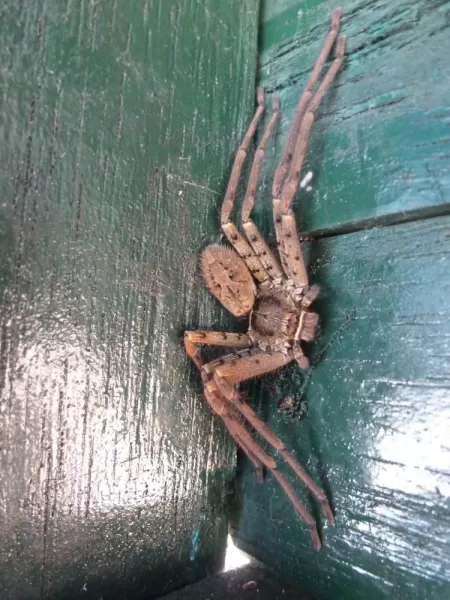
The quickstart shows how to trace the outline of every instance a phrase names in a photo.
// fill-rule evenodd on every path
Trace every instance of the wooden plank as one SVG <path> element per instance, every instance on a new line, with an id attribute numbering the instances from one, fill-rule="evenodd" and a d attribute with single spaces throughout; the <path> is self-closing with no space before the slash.
<path id="1" fill-rule="evenodd" d="M 322 285 L 322 296 L 317 305 L 324 333 L 309 350 L 313 368 L 304 374 L 296 366 L 262 380 L 247 391 L 256 409 L 327 493 L 335 509 L 336 527 L 324 524 L 319 508 L 285 466 L 281 467 L 321 524 L 324 547 L 319 553 L 313 552 L 308 532 L 271 476 L 259 485 L 250 465 L 244 461 L 232 525 L 239 545 L 273 568 L 285 579 L 297 581 L 311 596 L 324 599 L 397 598 L 439 600 L 450 596 L 450 558 L 447 547 L 450 518 L 450 449 L 447 436 L 450 429 L 450 267 L 450 216 L 314 241 L 310 250 L 310 268 L 314 281 Z M 277 410 L 277 402 L 291 397 L 297 410 L 308 408 L 308 416 L 301 421 L 295 411 L 285 415 Z"/>
<path id="2" fill-rule="evenodd" d="M 174 0 L 71 2 L 27 0 L 3 3 L 0 8 L 0 48 L 2 68 L 0 170 L 0 462 L 0 586 L 2 599 L 153 597 L 197 579 L 218 568 L 228 532 L 225 515 L 226 484 L 234 471 L 235 448 L 202 400 L 199 384 L 181 345 L 185 326 L 205 326 L 222 319 L 220 310 L 194 277 L 198 252 L 206 233 L 217 229 L 217 206 L 234 153 L 254 108 L 258 0 L 181 2 Z"/>
<path id="3" fill-rule="evenodd" d="M 342 29 L 348 36 L 347 57 L 341 74 L 320 108 L 318 120 L 315 125 L 304 171 L 313 171 L 312 191 L 298 194 L 295 209 L 308 232 L 351 231 L 367 225 L 391 223 L 450 212 L 450 107 L 448 91 L 450 76 L 450 3 L 446 0 L 397 0 L 391 3 L 380 0 L 344 0 L 338 3 L 328 0 L 283 0 L 277 3 L 263 2 L 260 30 L 260 83 L 271 94 L 280 95 L 282 117 L 275 145 L 268 154 L 265 184 L 261 194 L 266 204 L 271 202 L 271 178 L 287 135 L 296 103 L 310 73 L 326 34 L 332 10 L 340 4 L 343 10 Z M 260 225 L 266 220 L 257 209 Z"/>
<path id="4" fill-rule="evenodd" d="M 244 567 L 213 575 L 180 590 L 175 591 L 158 600 L 308 600 L 299 589 L 279 579 L 276 574 L 261 564 L 255 563 Z"/>

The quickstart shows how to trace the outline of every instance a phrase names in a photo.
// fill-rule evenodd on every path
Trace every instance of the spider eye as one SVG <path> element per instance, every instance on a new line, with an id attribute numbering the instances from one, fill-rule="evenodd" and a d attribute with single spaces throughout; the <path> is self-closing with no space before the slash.
<path id="1" fill-rule="evenodd" d="M 253 307 L 255 299 L 253 279 L 243 259 L 229 248 L 215 244 L 206 248 L 201 255 L 201 268 L 204 281 L 208 288 L 224 307 L 237 317 L 249 314 Z"/>

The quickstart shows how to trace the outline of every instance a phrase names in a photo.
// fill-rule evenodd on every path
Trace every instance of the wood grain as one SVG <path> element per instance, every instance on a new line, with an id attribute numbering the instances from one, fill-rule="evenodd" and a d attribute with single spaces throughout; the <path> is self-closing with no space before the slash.
<path id="1" fill-rule="evenodd" d="M 346 59 L 340 75 L 322 104 L 317 122 L 314 126 L 304 172 L 313 171 L 312 190 L 298 193 L 294 209 L 304 230 L 316 233 L 354 231 L 361 227 L 384 224 L 450 213 L 450 107 L 448 93 L 450 74 L 450 3 L 446 0 L 397 0 L 391 3 L 380 0 L 342 0 L 342 30 L 348 37 Z M 329 27 L 329 17 L 337 2 L 327 0 L 284 0 L 276 3 L 263 2 L 260 27 L 260 56 L 259 83 L 267 90 L 269 101 L 272 94 L 277 94 L 281 101 L 281 119 L 277 137 L 265 163 L 265 183 L 255 210 L 258 225 L 265 226 L 262 205 L 270 205 L 271 179 L 282 151 L 298 98 L 309 76 Z"/>
<path id="2" fill-rule="evenodd" d="M 234 473 L 235 447 L 206 406 L 181 343 L 185 327 L 222 325 L 219 307 L 197 283 L 197 257 L 205 236 L 218 230 L 217 199 L 224 190 L 232 158 L 254 106 L 258 2 L 253 0 L 219 3 L 209 0 L 189 3 L 173 0 L 73 2 L 27 0 L 0 4 L 1 101 L 0 188 L 0 596 L 5 600 L 56 598 L 151 598 L 197 579 L 220 567 L 227 531 L 225 508 L 227 483 Z"/>
<path id="3" fill-rule="evenodd" d="M 322 297 L 317 303 L 323 329 L 322 337 L 311 346 L 309 356 L 313 367 L 306 375 L 294 367 L 264 379 L 247 392 L 255 408 L 327 493 L 336 512 L 336 527 L 328 527 L 317 510 L 316 517 L 322 523 L 324 548 L 319 554 L 312 551 L 309 536 L 276 483 L 268 475 L 263 485 L 258 484 L 250 464 L 244 464 L 233 522 L 237 542 L 284 577 L 298 582 L 313 598 L 400 598 L 436 600 L 447 597 L 450 590 L 450 566 L 448 550 L 448 525 L 450 521 L 450 450 L 447 437 L 450 429 L 450 317 L 449 305 L 450 217 L 443 217 L 340 236 L 311 243 L 309 261 L 312 279 L 322 287 Z M 287 417 L 277 411 L 277 401 L 290 396 L 294 399 L 294 408 Z M 298 484 L 295 488 L 314 512 L 316 504 Z M 294 413 L 304 402 L 309 409 L 307 418 L 300 421 Z"/>
<path id="4" fill-rule="evenodd" d="M 261 415 L 326 491 L 336 510 L 336 528 L 323 524 L 323 551 L 312 553 L 308 534 L 271 478 L 258 486 L 250 464 L 243 461 L 232 522 L 238 544 L 317 598 L 439 600 L 450 595 L 448 532 L 450 520 L 449 416 L 450 379 L 449 234 L 450 182 L 450 107 L 448 94 L 450 43 L 450 2 L 443 0 L 386 1 L 380 0 L 342 0 L 342 30 L 349 37 L 345 67 L 321 107 L 304 168 L 313 173 L 311 191 L 301 190 L 294 205 L 300 229 L 324 239 L 310 243 L 308 263 L 312 282 L 321 284 L 322 295 L 317 304 L 323 334 L 308 352 L 313 368 L 306 374 L 293 367 L 258 382 L 246 392 Z M 326 0 L 282 0 L 276 3 L 263 1 L 261 14 L 259 83 L 281 99 L 281 121 L 275 143 L 267 153 L 264 182 L 255 206 L 255 220 L 269 238 L 274 235 L 271 214 L 271 182 L 299 96 L 328 30 L 329 16 L 337 3 Z M 305 490 L 297 488 L 312 510 L 317 508 Z M 401 226 L 390 224 L 418 220 Z"/>

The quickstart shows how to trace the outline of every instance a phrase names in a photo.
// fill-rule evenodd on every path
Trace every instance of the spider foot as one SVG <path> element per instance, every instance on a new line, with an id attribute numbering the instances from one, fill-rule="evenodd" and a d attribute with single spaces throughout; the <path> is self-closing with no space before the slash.
<path id="1" fill-rule="evenodd" d="M 315 525 L 308 525 L 309 531 L 312 539 L 313 547 L 315 551 L 320 551 L 321 547 L 321 544 L 317 529 Z"/>
<path id="2" fill-rule="evenodd" d="M 330 506 L 327 500 L 325 499 L 326 500 L 321 500 L 321 503 L 323 511 L 330 525 L 335 525 L 335 519 Z"/>

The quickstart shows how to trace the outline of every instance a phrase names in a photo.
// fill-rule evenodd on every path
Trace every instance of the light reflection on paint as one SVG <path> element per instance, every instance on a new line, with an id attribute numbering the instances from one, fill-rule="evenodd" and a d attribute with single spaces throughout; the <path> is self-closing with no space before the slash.
<path id="1" fill-rule="evenodd" d="M 71 513 L 76 506 L 85 513 L 94 510 L 107 511 L 113 507 L 130 507 L 142 504 L 144 497 L 146 503 L 155 504 L 163 500 L 165 484 L 170 474 L 172 460 L 164 448 L 152 459 L 146 449 L 150 443 L 159 448 L 163 433 L 155 418 L 150 440 L 151 413 L 140 419 L 141 442 L 137 444 L 135 422 L 123 405 L 123 394 L 119 403 L 105 394 L 104 361 L 101 353 L 90 351 L 80 342 L 78 333 L 65 331 L 65 338 L 36 344 L 19 346 L 15 371 L 23 374 L 22 378 L 15 377 L 14 394 L 16 398 L 28 398 L 28 409 L 20 416 L 17 411 L 11 417 L 8 429 L 14 444 L 26 443 L 32 455 L 41 454 L 42 458 L 38 481 L 36 482 L 35 463 L 29 460 L 23 473 L 14 469 L 9 473 L 18 489 L 30 481 L 33 489 L 43 494 L 48 477 L 53 478 L 60 469 L 57 500 L 59 511 Z M 111 375 L 108 385 L 109 389 L 117 390 L 131 384 Z M 151 385 L 159 386 L 153 372 Z M 130 365 L 135 360 L 130 356 Z"/>
<path id="2" fill-rule="evenodd" d="M 227 539 L 227 545 L 225 557 L 225 561 L 223 569 L 224 572 L 236 569 L 249 564 L 252 560 L 250 556 L 241 550 L 235 545 L 233 540 L 230 534 L 228 534 Z"/>
<path id="3" fill-rule="evenodd" d="M 350 546 L 354 544 L 370 553 L 375 544 L 383 555 L 397 566 L 411 569 L 411 556 L 415 553 L 420 557 L 426 546 L 435 547 L 437 542 L 444 544 L 449 535 L 445 523 L 440 523 L 433 528 L 430 524 L 430 513 L 441 500 L 450 496 L 450 472 L 447 459 L 450 434 L 450 405 L 446 390 L 432 384 L 428 396 L 422 386 L 420 398 L 416 397 L 414 386 L 407 383 L 381 380 L 373 380 L 369 383 L 381 383 L 390 387 L 385 399 L 380 405 L 390 408 L 388 421 L 385 412 L 379 416 L 375 410 L 373 417 L 378 433 L 372 441 L 372 450 L 367 457 L 367 475 L 370 479 L 370 486 L 374 491 L 372 502 L 365 497 L 365 506 L 361 506 L 358 511 L 360 517 L 356 520 L 350 519 L 347 528 L 342 531 L 343 537 Z M 416 571 L 439 578 L 442 574 L 441 558 L 437 555 L 435 560 L 429 558 L 425 565 L 416 560 Z M 366 571 L 363 567 L 352 564 L 350 568 L 358 573 L 377 579 L 376 573 Z M 386 573 L 381 580 L 388 585 L 393 585 Z M 419 535 L 422 540 L 422 547 L 415 547 L 415 541 Z M 367 520 L 359 518 L 366 513 Z M 405 510 L 406 505 L 412 510 Z"/>
<path id="4" fill-rule="evenodd" d="M 430 493 L 433 497 L 437 494 L 450 495 L 450 466 L 448 462 L 448 452 L 444 444 L 449 444 L 450 436 L 450 404 L 446 390 L 433 389 L 433 393 L 428 397 L 422 393 L 420 400 L 410 403 L 414 409 L 406 420 L 404 414 L 400 413 L 390 423 L 391 431 L 384 433 L 377 443 L 379 457 L 388 461 L 375 471 L 375 485 L 389 489 L 395 489 L 410 494 L 419 494 Z M 415 391 L 408 387 L 399 391 L 398 396 L 392 398 L 392 406 L 405 405 L 406 400 L 405 396 L 411 397 Z M 440 407 L 438 412 L 430 411 L 430 403 L 438 402 Z"/>

